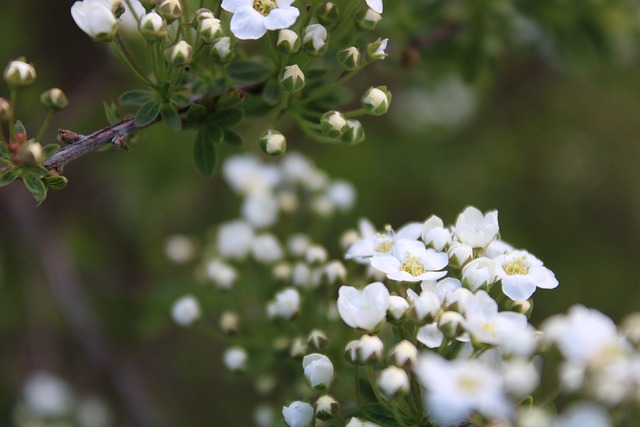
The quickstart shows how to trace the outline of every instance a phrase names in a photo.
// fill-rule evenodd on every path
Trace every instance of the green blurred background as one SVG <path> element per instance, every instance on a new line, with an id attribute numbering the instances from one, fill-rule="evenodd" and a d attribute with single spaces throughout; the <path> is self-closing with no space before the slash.
<path id="1" fill-rule="evenodd" d="M 391 47 L 389 60 L 367 71 L 354 88 L 357 93 L 370 85 L 387 84 L 394 95 L 391 113 L 381 119 L 364 119 L 368 140 L 354 148 L 310 143 L 292 127 L 285 129 L 290 150 L 302 151 L 333 176 L 351 180 L 358 190 L 358 203 L 352 214 L 334 221 L 332 237 L 366 216 L 379 226 L 423 219 L 434 213 L 450 224 L 466 205 L 498 210 L 503 239 L 538 256 L 556 275 L 561 284 L 557 290 L 536 292 L 533 324 L 578 302 L 601 310 L 617 320 L 640 307 L 639 273 L 640 209 L 640 72 L 632 44 L 622 60 L 594 55 L 566 56 L 564 63 L 547 54 L 546 40 L 524 49 L 504 50 L 489 71 L 471 81 L 464 80 L 455 59 L 447 61 L 447 52 L 434 47 L 434 54 L 402 68 Z M 173 299 L 193 287 L 193 268 L 170 265 L 164 258 L 164 241 L 169 234 L 183 233 L 200 237 L 217 222 L 233 218 L 237 205 L 219 175 L 206 181 L 192 167 L 190 133 L 173 134 L 158 126 L 148 130 L 129 152 L 111 150 L 91 154 L 67 166 L 68 188 L 50 194 L 48 200 L 37 209 L 19 184 L 0 190 L 0 219 L 2 226 L 0 253 L 0 419 L 10 421 L 24 378 L 35 369 L 47 369 L 59 374 L 79 390 L 103 395 L 114 411 L 114 425 L 136 426 L 118 388 L 78 339 L 52 291 L 39 259 L 38 232 L 43 232 L 52 258 L 60 255 L 57 248 L 68 244 L 72 263 L 110 347 L 116 371 L 130 362 L 168 426 L 247 425 L 252 414 L 244 409 L 256 398 L 246 381 L 231 380 L 221 367 L 219 345 L 202 335 L 173 326 L 168 313 Z M 70 108 L 57 116 L 44 141 L 53 141 L 58 126 L 86 134 L 105 125 L 102 101 L 116 98 L 121 91 L 138 88 L 104 46 L 93 43 L 74 24 L 68 12 L 71 2 L 22 1 L 0 3 L 0 64 L 22 55 L 37 66 L 38 82 L 24 92 L 17 111 L 29 129 L 37 129 L 43 117 L 36 104 L 39 93 L 55 85 L 69 96 Z M 253 123 L 242 130 L 246 150 L 257 152 L 256 138 L 265 124 Z M 401 31 L 391 41 L 404 39 Z"/>

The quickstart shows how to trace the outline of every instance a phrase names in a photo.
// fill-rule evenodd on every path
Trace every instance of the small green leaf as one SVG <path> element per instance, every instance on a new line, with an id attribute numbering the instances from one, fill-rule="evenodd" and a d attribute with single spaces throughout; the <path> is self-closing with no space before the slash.
<path id="1" fill-rule="evenodd" d="M 206 121 L 207 110 L 204 106 L 197 104 L 192 104 L 187 112 L 186 117 L 186 121 L 193 123 L 202 123 Z"/>
<path id="2" fill-rule="evenodd" d="M 108 102 L 103 102 L 104 109 L 107 120 L 109 124 L 114 124 L 118 122 L 119 121 L 119 117 L 118 113 L 117 108 L 114 102 L 106 103 Z"/>
<path id="3" fill-rule="evenodd" d="M 17 169 L 15 168 L 4 168 L 0 170 L 0 187 L 5 186 L 13 182 L 18 177 L 19 173 Z"/>
<path id="4" fill-rule="evenodd" d="M 44 178 L 44 180 L 48 187 L 54 190 L 60 190 L 64 188 L 67 184 L 68 183 L 68 179 L 66 177 L 57 175 L 50 175 Z"/>
<path id="5" fill-rule="evenodd" d="M 29 191 L 36 201 L 38 205 L 42 203 L 45 199 L 47 194 L 47 189 L 44 183 L 40 178 L 35 175 L 31 174 L 26 174 L 22 177 L 26 187 Z"/>
<path id="6" fill-rule="evenodd" d="M 143 105 L 152 99 L 152 95 L 150 91 L 142 90 L 134 90 L 123 93 L 118 99 L 119 103 L 124 106 L 133 107 L 139 107 Z"/>
<path id="7" fill-rule="evenodd" d="M 267 82 L 263 91 L 263 98 L 266 104 L 273 106 L 277 105 L 279 101 L 281 87 L 276 79 L 272 79 Z"/>
<path id="8" fill-rule="evenodd" d="M 176 108 L 173 104 L 167 103 L 163 103 L 160 112 L 162 120 L 169 129 L 175 131 L 180 131 L 182 127 L 181 119 Z"/>
<path id="9" fill-rule="evenodd" d="M 42 147 L 46 158 L 49 158 L 54 154 L 60 149 L 60 145 L 58 144 L 49 144 Z"/>
<path id="10" fill-rule="evenodd" d="M 223 133 L 224 133 L 223 140 L 227 144 L 235 146 L 239 146 L 243 144 L 243 141 L 241 137 L 236 133 L 230 130 L 224 128 Z"/>
<path id="11" fill-rule="evenodd" d="M 10 152 L 9 154 L 8 148 L 5 142 L 4 141 L 0 141 L 0 157 L 6 159 L 10 159 L 11 157 Z"/>
<path id="12" fill-rule="evenodd" d="M 160 112 L 161 106 L 161 102 L 157 100 L 151 100 L 142 105 L 136 114 L 135 119 L 135 126 L 140 127 L 145 126 L 153 122 L 158 116 Z"/>
<path id="13" fill-rule="evenodd" d="M 26 129 L 23 124 L 20 120 L 18 120 L 15 122 L 14 129 L 14 134 L 17 133 L 21 133 L 25 134 L 26 137 L 27 133 Z"/>
<path id="14" fill-rule="evenodd" d="M 205 127 L 197 133 L 194 146 L 194 162 L 197 170 L 203 175 L 207 177 L 213 176 L 216 168 L 216 151 L 214 142 L 208 134 L 208 133 Z"/>
<path id="15" fill-rule="evenodd" d="M 179 92 L 177 92 L 172 95 L 170 99 L 172 103 L 176 105 L 179 108 L 185 107 L 191 104 L 191 101 L 189 97 L 183 93 Z"/>
<path id="16" fill-rule="evenodd" d="M 37 166 L 33 166 L 35 167 L 30 167 L 28 168 L 28 172 L 35 175 L 40 178 L 42 178 L 47 176 L 51 173 L 43 167 Z"/>
<path id="17" fill-rule="evenodd" d="M 274 73 L 270 63 L 260 61 L 244 60 L 240 60 L 230 64 L 225 68 L 230 77 L 234 80 L 242 82 L 257 82 L 264 81 Z"/>
<path id="18" fill-rule="evenodd" d="M 244 110 L 237 108 L 229 108 L 227 109 L 219 110 L 212 114 L 211 121 L 217 125 L 224 128 L 232 128 L 240 122 L 244 116 Z"/>
<path id="19" fill-rule="evenodd" d="M 222 128 L 212 123 L 210 123 L 200 128 L 200 131 L 204 132 L 209 139 L 216 144 L 218 144 L 222 142 L 224 136 L 224 132 Z"/>

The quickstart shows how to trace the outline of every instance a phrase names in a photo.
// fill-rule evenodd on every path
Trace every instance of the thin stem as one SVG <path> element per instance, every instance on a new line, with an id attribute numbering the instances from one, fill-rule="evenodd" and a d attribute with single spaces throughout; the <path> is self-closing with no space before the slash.
<path id="1" fill-rule="evenodd" d="M 36 141 L 39 141 L 50 124 L 53 116 L 53 111 L 50 110 L 44 120 L 35 138 Z"/>
<path id="2" fill-rule="evenodd" d="M 355 386 L 356 399 L 357 399 L 358 406 L 362 406 L 362 402 L 360 390 L 360 366 L 356 365 L 355 366 L 355 372 L 354 376 Z"/>
<path id="3" fill-rule="evenodd" d="M 140 72 L 128 59 L 126 55 L 113 40 L 110 44 L 117 54 L 119 58 L 127 68 L 131 71 L 140 79 L 146 84 L 151 86 L 154 84 Z"/>
<path id="4" fill-rule="evenodd" d="M 17 90 L 13 85 L 10 89 L 10 105 L 11 105 L 9 121 L 8 126 L 9 124 L 9 142 L 12 142 L 14 138 L 15 115 L 17 95 Z"/>

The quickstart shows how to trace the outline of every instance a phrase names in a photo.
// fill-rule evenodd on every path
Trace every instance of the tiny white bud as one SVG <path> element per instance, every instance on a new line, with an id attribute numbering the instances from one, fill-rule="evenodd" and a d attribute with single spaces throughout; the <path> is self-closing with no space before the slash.
<path id="1" fill-rule="evenodd" d="M 173 235 L 168 238 L 165 244 L 165 253 L 168 259 L 175 263 L 180 264 L 184 263 L 192 259 L 195 255 L 195 247 L 191 239 L 186 236 L 180 235 Z"/>
<path id="2" fill-rule="evenodd" d="M 296 53 L 299 49 L 301 44 L 299 35 L 294 31 L 287 29 L 283 29 L 279 31 L 276 46 L 281 52 L 288 54 L 292 54 Z"/>
<path id="3" fill-rule="evenodd" d="M 248 357 L 248 354 L 244 348 L 237 346 L 226 349 L 223 355 L 223 362 L 226 368 L 233 372 L 241 372 L 246 370 L 246 365 Z"/>
<path id="4" fill-rule="evenodd" d="M 325 332 L 317 329 L 312 330 L 307 339 L 307 343 L 312 350 L 319 351 L 323 351 L 329 345 L 329 340 Z"/>
<path id="5" fill-rule="evenodd" d="M 181 40 L 170 47 L 165 51 L 165 55 L 169 63 L 171 63 L 173 66 L 180 67 L 188 65 L 191 62 L 193 47 L 183 40 Z"/>
<path id="6" fill-rule="evenodd" d="M 316 419 L 317 418 L 325 421 L 332 418 L 339 410 L 340 406 L 336 399 L 329 395 L 323 395 L 317 399 L 314 405 Z"/>
<path id="7" fill-rule="evenodd" d="M 296 337 L 292 343 L 290 349 L 290 356 L 294 359 L 302 359 L 306 355 L 308 351 L 307 345 L 305 339 L 301 337 Z"/>
<path id="8" fill-rule="evenodd" d="M 334 368 L 332 363 L 328 357 L 324 355 L 315 353 L 304 356 L 302 364 L 305 377 L 312 389 L 322 391 L 328 389 L 334 377 Z"/>
<path id="9" fill-rule="evenodd" d="M 118 20 L 111 5 L 107 5 L 102 1 L 94 1 L 90 2 L 76 1 L 71 8 L 71 15 L 77 26 L 95 41 L 100 42 L 111 42 L 117 31 Z M 119 6 L 114 3 L 113 6 Z"/>
<path id="10" fill-rule="evenodd" d="M 174 302 L 171 311 L 172 316 L 174 321 L 181 326 L 189 326 L 194 322 L 200 318 L 200 307 L 195 297 L 191 295 L 185 295 Z"/>
<path id="11" fill-rule="evenodd" d="M 267 233 L 263 233 L 263 234 L 256 236 L 252 245 L 252 255 L 257 262 L 264 264 L 272 264 L 283 258 L 283 250 L 278 240 L 273 234 Z"/>
<path id="12" fill-rule="evenodd" d="M 285 421 L 289 427 L 310 427 L 313 421 L 314 411 L 312 406 L 306 402 L 296 401 L 287 406 L 283 407 L 282 411 Z"/>
<path id="13" fill-rule="evenodd" d="M 376 41 L 367 45 L 367 55 L 370 60 L 383 60 L 387 55 L 385 51 L 388 43 L 388 39 L 379 39 Z"/>
<path id="14" fill-rule="evenodd" d="M 32 141 L 29 141 L 20 147 L 17 154 L 19 163 L 28 166 L 42 166 L 45 160 L 45 154 L 42 147 L 40 143 Z"/>
<path id="15" fill-rule="evenodd" d="M 372 87 L 366 92 L 362 98 L 362 105 L 364 110 L 369 114 L 377 116 L 385 114 L 388 110 L 391 99 L 391 93 L 383 86 L 378 87 Z"/>
<path id="16" fill-rule="evenodd" d="M 237 278 L 237 271 L 230 265 L 218 259 L 213 259 L 206 264 L 205 271 L 206 276 L 210 280 L 220 289 L 228 290 L 232 288 Z"/>
<path id="17" fill-rule="evenodd" d="M 362 364 L 376 363 L 382 361 L 382 357 L 384 345 L 381 339 L 377 336 L 363 335 L 359 340 L 357 350 L 358 362 Z"/>
<path id="18" fill-rule="evenodd" d="M 463 316 L 459 313 L 454 311 L 446 311 L 439 316 L 438 323 L 438 327 L 442 332 L 447 339 L 453 339 L 459 337 L 464 331 L 463 325 L 465 320 Z"/>
<path id="19" fill-rule="evenodd" d="M 360 51 L 355 47 L 352 46 L 345 49 L 338 51 L 337 56 L 337 61 L 344 69 L 349 71 L 355 69 L 359 65 L 360 61 Z"/>
<path id="20" fill-rule="evenodd" d="M 360 121 L 354 119 L 346 120 L 347 125 L 341 137 L 341 141 L 349 145 L 353 145 L 358 144 L 365 140 L 365 134 L 364 129 Z"/>
<path id="21" fill-rule="evenodd" d="M 337 260 L 333 260 L 324 267 L 324 271 L 327 278 L 329 284 L 335 284 L 341 282 L 346 282 L 347 270 L 345 266 L 342 262 Z"/>
<path id="22" fill-rule="evenodd" d="M 68 101 L 66 96 L 62 90 L 58 88 L 52 88 L 42 93 L 40 99 L 42 105 L 46 108 L 53 111 L 60 111 L 68 106 Z"/>
<path id="23" fill-rule="evenodd" d="M 262 133 L 259 139 L 259 146 L 262 152 L 270 156 L 278 156 L 283 155 L 286 151 L 287 144 L 285 136 L 280 132 L 273 129 L 269 129 Z"/>
<path id="24" fill-rule="evenodd" d="M 221 315 L 219 320 L 219 324 L 220 328 L 225 334 L 232 335 L 236 334 L 240 329 L 240 325 L 241 323 L 240 318 L 237 313 L 230 311 L 224 311 Z"/>
<path id="25" fill-rule="evenodd" d="M 406 313 L 409 309 L 410 305 L 405 298 L 396 295 L 392 295 L 389 299 L 389 303 L 388 314 L 393 321 L 399 321 L 404 319 Z"/>
<path id="26" fill-rule="evenodd" d="M 297 64 L 292 64 L 294 65 L 285 66 L 281 72 L 279 77 L 279 81 L 283 88 L 289 92 L 294 93 L 300 91 L 305 85 L 305 75 Z"/>
<path id="27" fill-rule="evenodd" d="M 473 249 L 470 245 L 462 243 L 455 242 L 450 245 L 448 252 L 448 256 L 452 264 L 457 267 L 461 268 L 469 261 L 473 258 Z"/>
<path id="28" fill-rule="evenodd" d="M 209 18 L 201 19 L 198 24 L 198 35 L 200 39 L 203 43 L 210 44 L 217 42 L 222 37 L 223 33 L 221 23 L 221 21 L 213 16 Z"/>
<path id="29" fill-rule="evenodd" d="M 325 263 L 328 257 L 328 254 L 326 250 L 323 246 L 315 244 L 308 247 L 305 253 L 305 258 L 308 264 L 320 264 Z"/>
<path id="30" fill-rule="evenodd" d="M 183 15 L 183 9 L 180 0 L 162 0 L 155 8 L 156 12 L 166 19 L 170 23 L 179 18 Z"/>
<path id="31" fill-rule="evenodd" d="M 377 381 L 377 385 L 383 395 L 388 400 L 397 395 L 402 394 L 408 394 L 410 387 L 409 378 L 405 370 L 395 366 L 390 366 L 381 371 Z"/>
<path id="32" fill-rule="evenodd" d="M 294 257 L 299 257 L 303 256 L 307 249 L 312 243 L 308 235 L 300 233 L 297 233 L 290 236 L 287 241 L 287 248 L 290 254 Z"/>
<path id="33" fill-rule="evenodd" d="M 492 285 L 497 279 L 495 261 L 485 257 L 480 257 L 466 264 L 462 271 L 462 282 L 464 286 L 475 292 L 476 291 L 481 288 L 486 289 Z"/>
<path id="34" fill-rule="evenodd" d="M 272 275 L 274 279 L 280 282 L 287 282 L 290 280 L 292 273 L 292 266 L 288 263 L 283 261 L 278 263 L 273 267 L 272 271 Z"/>
<path id="35" fill-rule="evenodd" d="M 277 317 L 286 320 L 290 320 L 298 313 L 300 302 L 300 295 L 296 288 L 287 288 L 276 293 L 275 299 L 268 307 L 268 314 L 272 317 Z"/>
<path id="36" fill-rule="evenodd" d="M 342 136 L 346 131 L 348 126 L 347 121 L 342 113 L 335 111 L 330 111 L 322 115 L 320 122 L 322 133 L 327 136 L 332 138 L 336 138 Z"/>
<path id="37" fill-rule="evenodd" d="M 232 59 L 234 54 L 230 37 L 222 37 L 212 46 L 211 53 L 211 57 L 216 63 L 223 64 L 228 62 Z"/>
<path id="38" fill-rule="evenodd" d="M 378 23 L 382 18 L 381 14 L 377 12 L 370 8 L 367 8 L 366 10 L 358 14 L 356 21 L 358 27 L 366 31 L 370 31 L 376 27 Z"/>
<path id="39" fill-rule="evenodd" d="M 160 15 L 155 12 L 151 12 L 144 15 L 141 19 L 138 27 L 140 32 L 147 41 L 150 42 L 159 41 L 168 35 L 167 23 Z"/>
<path id="40" fill-rule="evenodd" d="M 393 364 L 401 368 L 414 367 L 417 361 L 418 351 L 416 347 L 410 342 L 406 340 L 403 340 L 391 349 L 389 353 L 389 357 Z"/>
<path id="41" fill-rule="evenodd" d="M 325 27 L 320 24 L 311 24 L 305 28 L 302 44 L 306 52 L 314 56 L 322 54 L 327 48 L 328 33 Z"/>
<path id="42" fill-rule="evenodd" d="M 3 75 L 4 79 L 9 86 L 25 87 L 30 85 L 35 81 L 36 77 L 35 69 L 32 65 L 20 60 L 14 60 L 9 62 L 9 63 L 5 69 Z"/>

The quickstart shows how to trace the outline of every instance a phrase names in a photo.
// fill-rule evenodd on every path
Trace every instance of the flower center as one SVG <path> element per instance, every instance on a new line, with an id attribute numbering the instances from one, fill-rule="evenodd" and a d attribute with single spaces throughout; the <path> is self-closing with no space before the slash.
<path id="1" fill-rule="evenodd" d="M 495 335 L 496 331 L 495 324 L 494 322 L 479 322 L 479 327 L 486 332 L 492 335 Z"/>
<path id="2" fill-rule="evenodd" d="M 400 270 L 408 273 L 415 277 L 419 276 L 425 272 L 425 268 L 420 262 L 420 261 L 417 257 L 413 257 L 408 252 L 405 256 L 404 262 L 401 265 Z"/>
<path id="3" fill-rule="evenodd" d="M 515 260 L 509 263 L 504 266 L 504 270 L 507 275 L 524 275 L 528 274 L 528 268 L 524 261 L 524 257 Z"/>
<path id="4" fill-rule="evenodd" d="M 267 0 L 254 0 L 253 3 L 253 8 L 257 11 L 264 16 L 268 16 L 271 11 L 276 8 L 277 8 L 277 5 L 275 1 Z"/>
<path id="5" fill-rule="evenodd" d="M 457 380 L 457 384 L 459 388 L 465 391 L 470 392 L 476 392 L 481 389 L 479 381 L 478 380 L 472 377 L 461 377 Z"/>

